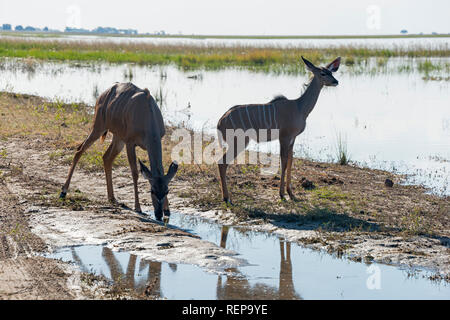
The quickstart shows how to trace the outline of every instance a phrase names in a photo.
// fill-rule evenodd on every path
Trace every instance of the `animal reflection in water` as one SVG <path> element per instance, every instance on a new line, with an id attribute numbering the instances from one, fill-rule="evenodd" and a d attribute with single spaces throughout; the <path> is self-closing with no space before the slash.
<path id="1" fill-rule="evenodd" d="M 302 299 L 295 291 L 292 275 L 292 266 L 290 253 L 291 245 L 289 242 L 285 242 L 284 239 L 280 238 L 280 264 L 279 287 L 277 288 L 261 283 L 252 286 L 246 278 L 235 268 L 225 269 L 232 274 L 232 276 L 227 276 L 225 283 L 219 275 L 217 286 L 217 299 L 243 299 L 247 300 L 256 299 L 265 299 L 270 300 L 274 299 L 285 300 L 297 300 Z M 223 226 L 222 229 L 220 246 L 225 249 L 228 236 L 229 228 L 228 226 Z"/>
<path id="2" fill-rule="evenodd" d="M 280 265 L 279 284 L 278 288 L 263 283 L 259 283 L 252 285 L 240 272 L 237 268 L 229 268 L 225 270 L 228 274 L 227 276 L 218 276 L 216 292 L 217 299 L 267 299 L 296 300 L 302 298 L 295 291 L 293 282 L 291 256 L 291 244 L 280 238 Z M 128 261 L 126 270 L 124 270 L 111 249 L 103 246 L 102 253 L 102 257 L 106 264 L 110 272 L 113 282 L 123 288 L 129 288 L 134 290 L 139 293 L 144 293 L 149 296 L 158 297 L 164 297 L 161 287 L 162 269 L 162 263 L 139 259 L 138 274 L 136 278 L 136 267 L 138 259 L 136 255 L 130 255 Z M 229 226 L 223 226 L 221 232 L 221 237 L 220 246 L 225 249 L 230 228 Z M 78 255 L 74 248 L 72 248 L 72 258 L 81 268 L 85 272 L 90 272 Z M 177 269 L 177 264 L 169 264 L 171 271 L 176 273 Z M 148 267 L 147 276 L 143 276 L 142 272 Z"/>
<path id="3" fill-rule="evenodd" d="M 110 272 L 112 282 L 122 288 L 129 288 L 134 290 L 139 293 L 145 293 L 146 295 L 159 297 L 163 296 L 161 289 L 161 275 L 162 263 L 140 259 L 139 261 L 138 272 L 139 276 L 148 266 L 148 272 L 146 277 L 144 276 L 136 277 L 136 273 L 137 255 L 130 255 L 129 258 L 126 270 L 124 271 L 120 263 L 115 256 L 113 251 L 107 247 L 103 247 L 102 252 L 102 257 L 106 264 Z M 73 259 L 81 268 L 85 272 L 91 272 L 85 265 L 79 257 L 74 248 L 72 248 L 72 255 Z M 173 272 L 177 272 L 177 265 L 170 263 L 169 266 Z"/>

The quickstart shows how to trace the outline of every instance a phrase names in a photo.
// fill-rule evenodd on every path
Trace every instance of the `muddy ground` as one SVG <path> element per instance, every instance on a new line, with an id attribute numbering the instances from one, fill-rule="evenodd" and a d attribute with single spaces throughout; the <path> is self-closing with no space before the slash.
<path id="1" fill-rule="evenodd" d="M 134 200 L 131 176 L 124 151 L 118 158 L 113 173 L 113 179 L 116 196 L 123 206 L 113 206 L 106 202 L 106 187 L 101 156 L 108 145 L 109 137 L 105 144 L 96 143 L 83 158 L 75 174 L 66 201 L 59 201 L 58 196 L 75 149 L 88 133 L 92 116 L 90 107 L 76 104 L 51 103 L 40 97 L 2 93 L 0 97 L 0 298 L 7 299 L 152 298 L 138 293 L 120 289 L 103 279 L 84 274 L 68 264 L 38 256 L 60 246 L 87 244 L 103 244 L 115 250 L 124 250 L 151 260 L 173 263 L 190 263 L 215 272 L 222 272 L 225 267 L 245 265 L 233 252 L 223 249 L 176 228 L 159 224 L 148 216 L 137 214 L 127 207 L 133 207 Z M 400 185 L 402 177 L 381 171 L 296 159 L 293 169 L 293 184 L 298 197 L 297 201 L 280 201 L 278 197 L 279 176 L 262 176 L 255 165 L 231 166 L 228 177 L 235 206 L 225 206 L 221 200 L 220 189 L 215 166 L 199 165 L 182 165 L 170 188 L 171 209 L 187 214 L 202 216 L 230 225 L 241 225 L 257 230 L 277 233 L 289 240 L 302 243 L 306 246 L 358 261 L 425 267 L 435 270 L 434 279 L 450 280 L 450 199 L 429 195 L 422 187 Z M 141 204 L 144 210 L 151 210 L 148 182 L 140 179 Z M 164 161 L 167 168 L 171 148 L 170 133 L 172 128 L 168 128 L 164 142 Z M 394 181 L 394 187 L 387 187 L 384 182 L 388 178 Z M 139 152 L 140 159 L 145 159 L 145 153 Z"/>

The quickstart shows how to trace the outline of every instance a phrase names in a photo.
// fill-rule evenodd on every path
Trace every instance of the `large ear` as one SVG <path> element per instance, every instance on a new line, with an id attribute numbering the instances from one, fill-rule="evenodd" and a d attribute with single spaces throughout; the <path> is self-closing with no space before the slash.
<path id="1" fill-rule="evenodd" d="M 332 62 L 325 67 L 331 72 L 336 72 L 339 68 L 341 60 L 341 58 L 339 57 L 337 58 Z"/>
<path id="2" fill-rule="evenodd" d="M 318 68 L 316 67 L 309 61 L 302 56 L 303 57 L 301 57 L 306 66 L 308 70 L 312 72 Z"/>
<path id="3" fill-rule="evenodd" d="M 147 180 L 151 180 L 152 179 L 152 175 L 150 170 L 142 163 L 140 159 L 138 159 L 140 166 L 140 170 L 142 174 Z"/>
<path id="4" fill-rule="evenodd" d="M 170 166 L 169 168 L 166 176 L 167 182 L 168 184 L 171 181 L 176 174 L 178 169 L 178 164 L 175 160 Z"/>

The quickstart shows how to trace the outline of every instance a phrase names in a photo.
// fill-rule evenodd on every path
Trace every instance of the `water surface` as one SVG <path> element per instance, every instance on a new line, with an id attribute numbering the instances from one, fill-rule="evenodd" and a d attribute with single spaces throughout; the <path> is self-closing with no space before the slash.
<path id="1" fill-rule="evenodd" d="M 450 285 L 443 282 L 433 282 L 427 279 L 429 272 L 425 270 L 402 269 L 392 266 L 376 264 L 366 265 L 304 248 L 271 234 L 248 231 L 244 229 L 220 225 L 197 217 L 174 213 L 170 221 L 172 225 L 182 228 L 200 236 L 204 240 L 213 242 L 217 245 L 234 251 L 249 262 L 249 266 L 225 269 L 222 275 L 206 272 L 196 266 L 143 260 L 139 257 L 125 252 L 116 252 L 105 246 L 81 246 L 60 248 L 48 257 L 75 263 L 83 271 L 103 275 L 107 278 L 126 287 L 135 289 L 139 292 L 146 291 L 157 297 L 171 299 L 355 299 L 450 299 Z"/>

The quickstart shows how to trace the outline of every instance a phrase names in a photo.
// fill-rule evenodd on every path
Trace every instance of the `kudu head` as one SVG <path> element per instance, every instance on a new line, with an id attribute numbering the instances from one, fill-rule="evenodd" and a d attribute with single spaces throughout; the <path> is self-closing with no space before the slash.
<path id="1" fill-rule="evenodd" d="M 170 210 L 164 210 L 164 205 L 169 191 L 168 186 L 169 182 L 173 179 L 178 169 L 178 164 L 174 161 L 170 166 L 166 175 L 153 175 L 149 168 L 147 167 L 139 160 L 140 170 L 143 176 L 150 182 L 151 188 L 151 196 L 155 214 L 156 220 L 161 221 L 164 215 L 168 219 L 170 215 Z"/>
<path id="2" fill-rule="evenodd" d="M 325 67 L 317 68 L 319 67 L 314 66 L 311 62 L 307 60 L 302 56 L 302 59 L 306 66 L 309 71 L 311 71 L 314 75 L 314 77 L 317 77 L 320 82 L 323 86 L 337 86 L 339 82 L 333 77 L 332 73 L 337 71 L 339 69 L 340 63 L 341 58 L 339 57 Z"/>

